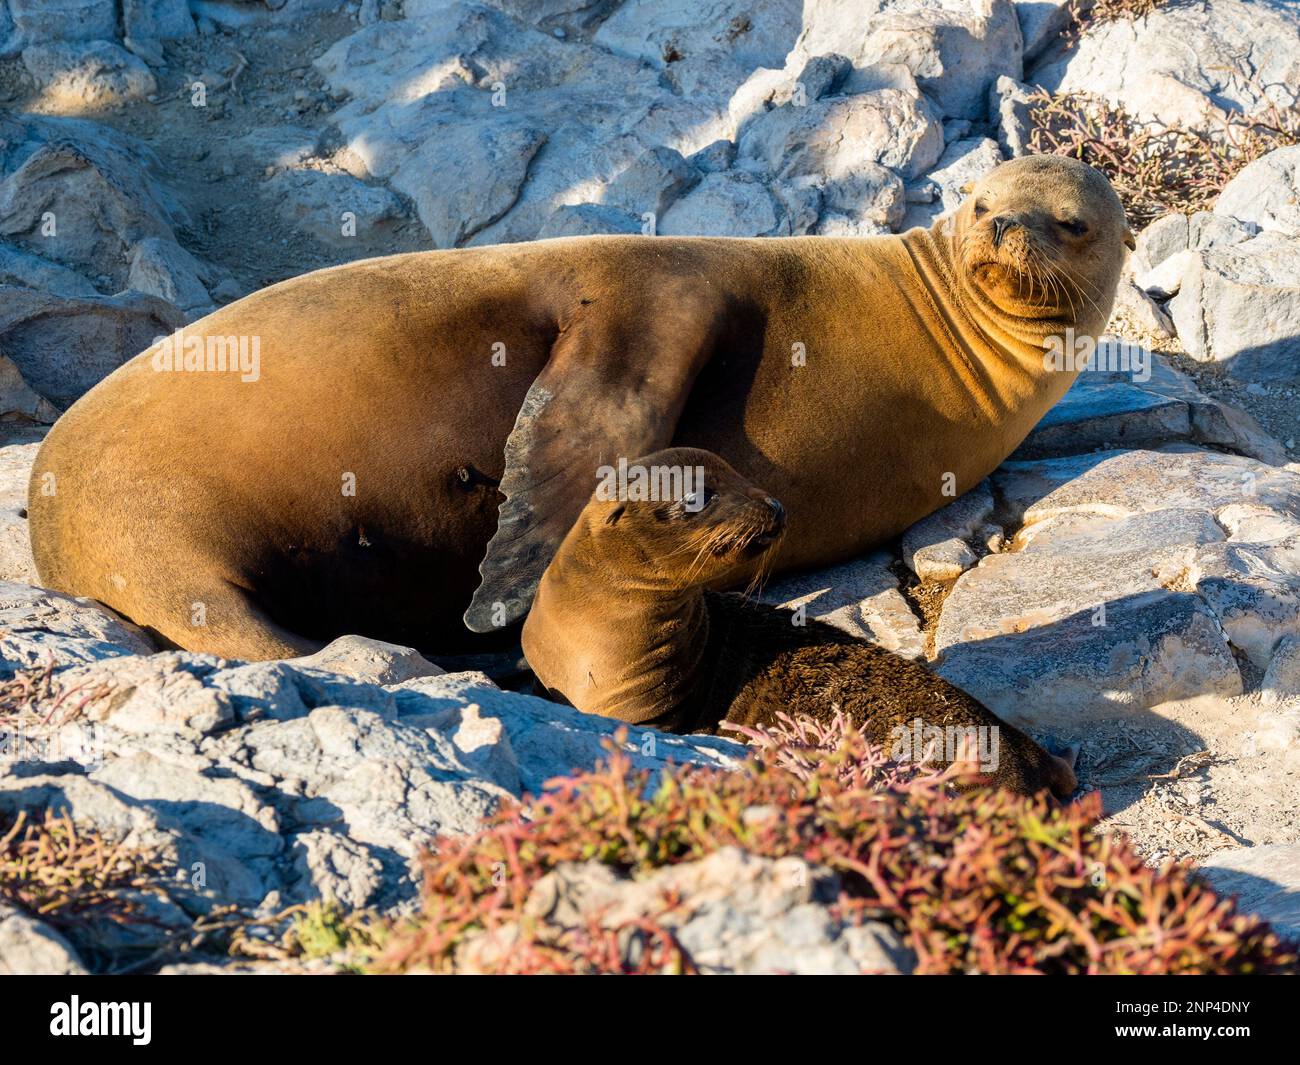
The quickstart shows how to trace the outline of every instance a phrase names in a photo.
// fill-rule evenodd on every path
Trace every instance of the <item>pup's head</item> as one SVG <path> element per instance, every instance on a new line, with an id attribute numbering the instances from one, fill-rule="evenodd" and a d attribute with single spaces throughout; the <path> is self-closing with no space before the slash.
<path id="1" fill-rule="evenodd" d="M 742 572 L 762 573 L 785 529 L 785 513 L 780 503 L 740 475 L 716 454 L 698 449 L 672 447 L 620 465 L 602 468 L 601 481 L 573 531 L 610 566 L 611 577 L 628 586 L 683 590 L 737 580 Z"/>

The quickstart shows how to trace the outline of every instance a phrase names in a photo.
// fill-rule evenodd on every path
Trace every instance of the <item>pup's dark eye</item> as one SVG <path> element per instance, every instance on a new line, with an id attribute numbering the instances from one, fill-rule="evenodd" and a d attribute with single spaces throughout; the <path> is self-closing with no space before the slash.
<path id="1" fill-rule="evenodd" d="M 976 202 L 974 209 L 974 217 L 978 219 L 982 218 L 988 212 L 988 208 L 986 204 L 982 202 Z"/>
<path id="2" fill-rule="evenodd" d="M 684 496 L 681 502 L 683 510 L 689 513 L 697 513 L 709 505 L 717 495 L 712 490 L 706 487 L 702 487 Z"/>
<path id="3" fill-rule="evenodd" d="M 1076 236 L 1083 236 L 1087 231 L 1087 224 L 1080 220 L 1074 219 L 1070 220 L 1062 220 L 1057 223 L 1068 232 Z"/>

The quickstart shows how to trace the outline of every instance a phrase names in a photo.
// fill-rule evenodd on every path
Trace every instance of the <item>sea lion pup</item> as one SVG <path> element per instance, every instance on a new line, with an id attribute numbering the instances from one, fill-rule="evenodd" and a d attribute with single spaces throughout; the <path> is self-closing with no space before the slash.
<path id="1" fill-rule="evenodd" d="M 715 454 L 681 447 L 652 454 L 633 464 L 645 470 L 697 470 L 684 499 L 623 501 L 597 490 L 544 573 L 523 632 L 524 654 L 545 691 L 583 711 L 678 732 L 716 732 L 724 721 L 748 726 L 776 724 L 779 711 L 829 721 L 840 711 L 871 741 L 915 761 L 931 742 L 934 760 L 973 762 L 995 784 L 1026 795 L 1047 789 L 1063 800 L 1076 789 L 1073 767 L 997 717 L 974 698 L 914 662 L 814 619 L 795 625 L 793 612 L 709 589 L 749 572 L 770 556 L 786 525 L 781 503 L 740 476 Z"/>
<path id="2" fill-rule="evenodd" d="M 1044 359 L 1047 342 L 1103 330 L 1130 238 L 1120 203 L 1104 176 L 1074 160 L 1039 155 L 1010 161 L 986 176 L 955 215 L 929 229 L 872 238 L 702 238 L 599 236 L 427 252 L 356 262 L 289 280 L 222 308 L 134 358 L 81 398 L 50 431 L 34 463 L 28 504 L 33 555 L 44 587 L 100 600 L 170 644 L 234 658 L 293 658 L 349 632 L 438 653 L 485 650 L 465 628 L 495 632 L 523 619 L 542 571 L 590 496 L 598 467 L 676 444 L 708 448 L 783 500 L 790 529 L 772 563 L 778 570 L 830 563 L 889 539 L 991 473 L 1071 384 L 1077 365 Z"/>

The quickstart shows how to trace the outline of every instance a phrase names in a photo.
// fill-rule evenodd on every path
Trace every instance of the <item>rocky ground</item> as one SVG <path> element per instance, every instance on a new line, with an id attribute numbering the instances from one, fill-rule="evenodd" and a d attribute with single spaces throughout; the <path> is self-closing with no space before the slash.
<path id="1" fill-rule="evenodd" d="M 157 966 L 177 927 L 231 905 L 266 918 L 319 897 L 394 914 L 411 905 L 413 856 L 431 833 L 471 831 L 498 802 L 596 760 L 609 723 L 497 688 L 481 674 L 446 674 L 412 653 L 351 639 L 310 661 L 248 665 L 154 650 L 142 633 L 97 607 L 39 590 L 24 527 L 27 478 L 38 442 L 58 411 L 156 336 L 255 289 L 311 269 L 373 254 L 581 233 L 872 234 L 927 223 L 959 202 L 965 185 L 1029 143 L 1028 92 L 1088 92 L 1145 121 L 1214 129 L 1220 112 L 1293 108 L 1300 77 L 1300 15 L 1283 0 L 1170 0 L 1142 18 L 1073 23 L 1064 3 L 945 0 L 690 0 L 498 0 L 488 3 L 298 0 L 0 0 L 0 579 L 0 673 L 8 675 L 0 756 L 0 815 L 63 806 L 107 835 L 153 849 L 184 881 L 132 942 L 72 941 L 16 910 L 0 911 L 0 969 Z M 924 661 L 1048 743 L 1081 745 L 1081 784 L 1102 791 L 1109 829 L 1129 835 L 1151 862 L 1185 857 L 1285 927 L 1300 928 L 1295 901 L 1300 875 L 1300 407 L 1300 147 L 1281 146 L 1240 171 L 1204 210 L 1158 217 L 1142 230 L 1103 353 L 1136 343 L 1142 364 L 1092 368 L 988 482 L 871 556 L 769 587 L 766 593 Z M 639 759 L 731 763 L 734 743 L 653 735 L 632 738 Z M 831 967 L 861 965 L 861 946 L 831 936 L 813 952 Z"/>

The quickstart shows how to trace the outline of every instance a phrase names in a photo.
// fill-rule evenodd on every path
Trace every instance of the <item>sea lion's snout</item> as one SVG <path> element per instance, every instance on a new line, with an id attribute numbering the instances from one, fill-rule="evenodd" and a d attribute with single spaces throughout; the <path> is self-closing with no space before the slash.
<path id="1" fill-rule="evenodd" d="M 992 219 L 990 223 L 993 231 L 991 241 L 994 248 L 999 248 L 1003 241 L 1005 235 L 1009 228 L 1018 224 L 1014 219 L 1004 215 L 1000 215 Z"/>
<path id="2" fill-rule="evenodd" d="M 1032 212 L 1003 208 L 995 210 L 984 208 L 975 222 L 970 237 L 969 251 L 978 265 L 995 265 L 1015 275 L 1031 273 L 1034 253 L 1050 235 L 1044 222 Z"/>
<path id="3" fill-rule="evenodd" d="M 767 509 L 766 519 L 761 532 L 754 538 L 756 543 L 762 543 L 769 546 L 784 533 L 786 524 L 786 511 L 780 502 L 773 497 L 767 496 L 762 501 Z"/>
<path id="4" fill-rule="evenodd" d="M 749 529 L 736 541 L 740 554 L 747 559 L 756 558 L 768 552 L 784 535 L 787 520 L 785 508 L 778 500 L 757 490 L 744 503 L 746 521 Z"/>

